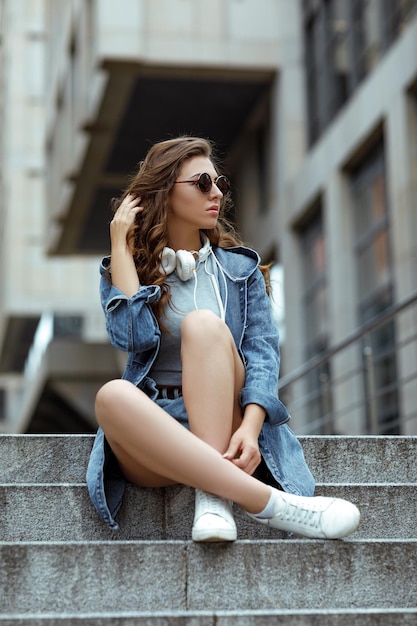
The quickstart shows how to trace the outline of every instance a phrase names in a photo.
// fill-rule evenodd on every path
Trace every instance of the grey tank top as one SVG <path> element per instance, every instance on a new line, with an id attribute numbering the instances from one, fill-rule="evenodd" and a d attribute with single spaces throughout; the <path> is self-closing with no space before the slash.
<path id="1" fill-rule="evenodd" d="M 218 286 L 218 269 L 211 253 L 206 260 L 196 262 L 196 269 L 191 278 L 185 282 L 180 280 L 175 272 L 169 275 L 166 281 L 170 285 L 171 302 L 167 307 L 165 312 L 164 323 L 169 332 L 161 334 L 160 350 L 149 374 L 159 386 L 182 386 L 182 370 L 180 353 L 181 347 L 181 334 L 180 329 L 182 321 L 187 314 L 195 310 L 209 309 L 221 318 L 221 312 L 213 282 L 214 280 Z"/>

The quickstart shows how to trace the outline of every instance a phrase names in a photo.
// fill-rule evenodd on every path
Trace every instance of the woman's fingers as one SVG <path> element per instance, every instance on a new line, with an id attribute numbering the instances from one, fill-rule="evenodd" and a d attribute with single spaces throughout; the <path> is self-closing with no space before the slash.
<path id="1" fill-rule="evenodd" d="M 140 205 L 141 199 L 130 194 L 128 194 L 124 199 L 117 210 L 115 214 L 120 216 L 132 214 L 135 215 L 144 209 Z"/>
<path id="2" fill-rule="evenodd" d="M 124 198 L 124 199 L 120 205 L 115 213 L 112 222 L 121 222 L 129 226 L 133 223 L 135 218 L 137 214 L 143 211 L 143 207 L 140 204 L 140 198 L 129 195 Z"/>
<path id="3" fill-rule="evenodd" d="M 260 463 L 261 457 L 258 446 L 243 438 L 240 440 L 238 431 L 236 431 L 235 435 L 231 440 L 227 451 L 223 455 L 224 458 L 231 461 L 235 465 L 247 473 L 252 474 Z"/>
<path id="4" fill-rule="evenodd" d="M 118 242 L 125 243 L 127 234 L 135 221 L 137 214 L 143 211 L 143 207 L 139 205 L 141 199 L 130 194 L 128 194 L 123 200 L 116 211 L 110 224 L 110 229 L 112 241 L 114 244 Z"/>

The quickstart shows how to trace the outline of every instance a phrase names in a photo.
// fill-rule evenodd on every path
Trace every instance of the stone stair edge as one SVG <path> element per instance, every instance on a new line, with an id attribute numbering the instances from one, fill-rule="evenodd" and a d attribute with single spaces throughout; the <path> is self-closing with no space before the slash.
<path id="1" fill-rule="evenodd" d="M 0 536 L 7 541 L 78 540 L 129 539 L 148 540 L 189 539 L 193 518 L 193 489 L 186 487 L 170 487 L 168 492 L 163 489 L 141 492 L 139 488 L 128 486 L 122 507 L 117 518 L 121 528 L 116 532 L 111 531 L 98 516 L 91 503 L 85 486 L 35 485 L 28 487 L 18 485 L 14 487 L 0 487 L 0 499 L 3 503 L 4 514 L 0 520 Z M 356 537 L 401 538 L 416 537 L 415 516 L 415 505 L 416 485 L 391 487 L 383 485 L 371 487 L 365 484 L 361 487 L 346 485 L 342 487 L 327 486 L 317 490 L 317 495 L 343 497 L 357 504 L 363 516 Z M 256 523 L 237 506 L 233 509 L 240 539 L 275 539 L 284 533 Z M 386 501 L 392 502 L 393 514 L 386 518 Z"/>
<path id="2" fill-rule="evenodd" d="M 348 616 L 365 615 L 395 615 L 399 613 L 412 615 L 417 614 L 417 607 L 381 607 L 360 608 L 330 609 L 274 609 L 267 610 L 263 609 L 245 610 L 183 610 L 161 611 L 131 611 L 109 612 L 111 611 L 76 613 L 38 613 L 0 614 L 0 622 L 8 619 L 12 620 L 33 619 L 53 619 L 57 620 L 78 619 L 76 620 L 103 618 L 109 619 L 120 618 L 145 617 L 161 618 L 172 617 L 217 617 L 215 618 L 248 616 L 259 617 L 282 616 L 337 616 L 344 615 Z"/>
<path id="3" fill-rule="evenodd" d="M 268 608 L 264 610 L 244 609 L 240 611 L 210 609 L 203 610 L 191 609 L 172 610 L 112 612 L 72 613 L 67 612 L 23 613 L 0 613 L 0 625 L 7 624 L 11 626 L 44 626 L 63 625 L 109 626 L 113 624 L 120 626 L 169 626 L 265 626 L 269 617 L 276 624 L 291 626 L 347 626 L 349 617 L 359 626 L 388 626 L 417 623 L 417 606 L 409 606 L 378 607 L 336 608 L 276 609 Z M 70 540 L 46 540 L 0 541 L 0 548 L 34 546 L 38 549 L 55 547 L 59 556 L 61 547 L 71 551 L 71 546 L 100 546 L 105 551 L 107 546 L 123 545 L 130 546 L 176 546 L 181 555 L 204 555 L 204 550 L 213 555 L 221 549 L 217 543 L 211 546 L 195 544 L 189 539 L 114 539 Z M 372 544 L 381 550 L 381 556 L 389 555 L 393 545 L 401 546 L 399 553 L 406 555 L 408 549 L 412 551 L 412 560 L 417 564 L 416 537 L 357 537 L 353 536 L 337 542 L 303 538 L 276 538 L 238 539 L 233 546 L 250 545 L 252 551 L 265 544 L 299 545 L 301 541 L 305 547 L 307 560 L 310 553 L 314 556 L 314 547 L 309 552 L 309 546 L 326 543 L 352 546 L 352 554 L 367 554 L 368 550 L 362 550 L 360 546 Z M 411 455 L 417 442 L 417 435 L 388 436 L 382 435 L 306 435 L 298 437 L 301 442 L 311 443 L 310 452 L 316 441 L 323 442 L 323 450 L 327 442 L 336 443 L 342 440 L 346 447 L 357 442 L 412 442 L 412 446 L 405 445 L 404 449 Z M 69 440 L 87 447 L 94 440 L 94 434 L 27 434 L 0 433 L 0 438 L 37 440 Z M 317 482 L 317 489 L 334 488 L 414 488 L 417 482 L 348 482 Z M 64 488 L 86 489 L 86 482 L 28 482 L 4 483 L 0 481 L 0 488 Z M 67 457 L 68 444 L 63 444 L 62 449 Z M 191 489 L 184 486 L 177 486 L 172 489 Z M 337 449 L 329 448 L 329 456 Z M 396 454 L 396 448 L 392 447 L 391 454 Z M 373 448 L 373 455 L 377 454 L 378 448 Z M 85 448 L 80 446 L 79 450 L 84 453 Z M 22 445 L 22 453 L 28 448 Z"/>
<path id="4" fill-rule="evenodd" d="M 271 623 L 283 626 L 351 626 L 352 622 L 357 626 L 414 626 L 417 613 L 417 609 L 358 609 L 342 611 L 324 610 L 307 610 L 245 611 L 238 612 L 218 611 L 189 611 L 166 613 L 137 612 L 120 614 L 102 613 L 73 615 L 75 614 L 53 615 L 26 614 L 15 616 L 0 616 L 0 623 L 9 626 L 158 626 L 271 626 Z"/>
<path id="5" fill-rule="evenodd" d="M 417 482 L 417 467 L 413 461 L 417 452 L 417 436 L 347 436 L 333 435 L 325 436 L 313 435 L 300 438 L 307 461 L 312 469 L 318 485 L 355 483 L 400 484 Z M 0 463 L 0 484 L 51 484 L 56 483 L 85 484 L 85 473 L 94 436 L 89 434 L 66 434 L 62 435 L 40 434 L 0 434 L 0 448 L 2 459 Z"/>
<path id="6" fill-rule="evenodd" d="M 298 435 L 295 433 L 300 441 L 317 440 L 331 440 L 335 441 L 340 440 L 374 440 L 376 441 L 384 439 L 389 440 L 417 440 L 417 435 L 377 435 L 359 434 L 353 435 L 349 434 L 343 435 Z M 65 439 L 84 439 L 89 440 L 94 439 L 95 433 L 0 433 L 0 439 L 5 438 L 24 438 L 33 439 L 37 438 L 44 439 L 50 438 Z"/>
<path id="7" fill-rule="evenodd" d="M 344 482 L 339 482 L 331 481 L 327 482 L 319 481 L 315 483 L 316 489 L 332 487 L 333 488 L 356 488 L 374 488 L 389 487 L 393 488 L 400 487 L 413 487 L 417 485 L 417 481 L 369 482 L 361 482 L 348 480 Z M 87 488 L 86 482 L 77 481 L 77 482 L 64 481 L 44 482 L 2 482 L 0 478 L 0 488 Z M 154 487 L 150 488 L 137 486 L 131 483 L 127 483 L 126 489 L 143 489 L 144 492 L 151 491 L 162 491 L 172 489 L 192 489 L 192 487 L 180 484 L 164 487 Z"/>
<path id="8" fill-rule="evenodd" d="M 35 546 L 40 547 L 44 546 L 50 548 L 55 546 L 67 548 L 73 546 L 101 547 L 119 545 L 130 546 L 143 545 L 148 547 L 153 545 L 162 546 L 187 546 L 193 549 L 207 550 L 211 548 L 216 549 L 233 548 L 233 546 L 242 546 L 247 545 L 259 547 L 269 544 L 275 546 L 278 542 L 286 546 L 293 544 L 314 545 L 321 544 L 325 545 L 366 544 L 382 545 L 389 544 L 398 544 L 417 545 L 417 537 L 395 537 L 386 539 L 379 537 L 370 537 L 356 538 L 352 535 L 343 539 L 312 539 L 308 537 L 293 537 L 283 539 L 279 537 L 272 539 L 240 539 L 226 544 L 221 542 L 217 543 L 197 543 L 189 539 L 98 539 L 84 540 L 74 539 L 30 541 L 25 540 L 19 541 L 6 541 L 0 540 L 0 547 L 30 547 Z"/>
<path id="9" fill-rule="evenodd" d="M 46 613 L 77 613 L 111 611 L 118 606 L 130 611 L 205 610 L 255 610 L 262 606 L 265 610 L 288 609 L 292 610 L 307 609 L 387 608 L 396 609 L 400 607 L 415 608 L 417 604 L 417 591 L 412 581 L 417 561 L 417 541 L 348 540 L 335 542 L 291 539 L 280 541 L 238 541 L 231 545 L 198 545 L 185 541 L 102 543 L 87 544 L 78 542 L 47 544 L 2 545 L 0 554 L 8 567 L 9 582 L 4 591 L 4 613 L 33 613 L 42 610 Z M 30 563 L 31 573 L 30 579 L 21 565 Z M 102 567 L 99 577 L 92 575 L 99 563 Z M 21 584 L 27 584 L 25 596 L 20 596 Z"/>

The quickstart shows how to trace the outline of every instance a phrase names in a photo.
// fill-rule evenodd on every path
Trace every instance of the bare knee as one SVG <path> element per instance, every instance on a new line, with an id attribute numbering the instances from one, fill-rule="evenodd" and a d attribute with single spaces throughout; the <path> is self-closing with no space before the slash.
<path id="1" fill-rule="evenodd" d="M 209 310 L 204 310 L 192 311 L 183 319 L 181 327 L 181 336 L 182 340 L 193 342 L 199 340 L 212 343 L 214 340 L 219 339 L 223 340 L 227 339 L 230 332 L 228 328 L 225 324 L 216 314 Z"/>
<path id="2" fill-rule="evenodd" d="M 102 428 L 106 424 L 107 420 L 115 417 L 117 413 L 117 407 L 120 406 L 120 401 L 131 385 L 129 382 L 121 379 L 116 379 L 108 382 L 100 388 L 96 395 L 95 404 L 95 412 L 97 421 Z"/>

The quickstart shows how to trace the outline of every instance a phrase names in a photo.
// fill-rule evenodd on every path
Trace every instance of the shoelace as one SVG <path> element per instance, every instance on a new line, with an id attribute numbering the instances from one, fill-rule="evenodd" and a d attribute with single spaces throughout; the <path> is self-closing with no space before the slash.
<path id="1" fill-rule="evenodd" d="M 315 508 L 302 508 L 286 501 L 286 506 L 284 510 L 279 516 L 286 521 L 299 524 L 303 526 L 307 526 L 318 529 L 320 528 L 320 524 L 322 511 Z"/>
<path id="2" fill-rule="evenodd" d="M 224 517 L 225 513 L 226 502 L 222 500 L 218 497 L 208 493 L 201 491 L 197 491 L 197 504 L 198 508 L 204 509 L 204 513 L 212 513 Z"/>

